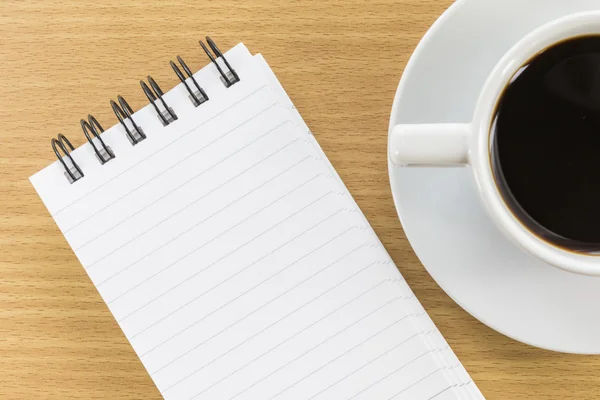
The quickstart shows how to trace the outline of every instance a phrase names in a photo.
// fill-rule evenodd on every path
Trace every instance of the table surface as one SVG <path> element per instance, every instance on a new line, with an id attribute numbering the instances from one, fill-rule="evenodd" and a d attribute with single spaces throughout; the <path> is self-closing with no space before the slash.
<path id="1" fill-rule="evenodd" d="M 92 112 L 105 127 L 117 122 L 107 101 L 123 93 L 136 110 L 147 103 L 137 81 L 150 73 L 167 89 L 178 83 L 167 62 L 180 53 L 195 69 L 207 63 L 196 41 L 209 33 L 224 50 L 243 40 L 252 51 L 265 56 L 403 274 L 487 399 L 593 399 L 600 390 L 600 358 L 552 353 L 515 342 L 484 326 L 457 306 L 431 279 L 410 248 L 395 212 L 388 182 L 386 150 L 387 126 L 393 96 L 404 67 L 417 42 L 452 0 L 408 0 L 281 2 L 263 0 L 250 2 L 146 1 L 4 1 L 0 5 L 0 146 L 0 399 L 157 399 L 161 397 L 116 323 L 29 182 L 27 178 L 54 160 L 49 139 L 62 131 L 78 146 L 85 141 L 78 120 Z"/>

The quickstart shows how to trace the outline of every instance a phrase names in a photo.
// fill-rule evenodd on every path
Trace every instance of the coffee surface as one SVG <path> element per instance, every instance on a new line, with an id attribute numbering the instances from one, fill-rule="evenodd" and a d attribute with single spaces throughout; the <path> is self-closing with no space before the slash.
<path id="1" fill-rule="evenodd" d="M 492 131 L 492 157 L 497 184 L 515 213 L 531 229 L 547 238 L 587 243 L 600 243 L 600 36 L 586 36 L 567 40 L 550 47 L 533 58 L 515 76 L 504 92 L 498 104 Z"/>

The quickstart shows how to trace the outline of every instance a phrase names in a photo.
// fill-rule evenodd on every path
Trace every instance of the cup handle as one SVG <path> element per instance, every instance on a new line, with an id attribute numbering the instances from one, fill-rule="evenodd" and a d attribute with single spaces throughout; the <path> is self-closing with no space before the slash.
<path id="1" fill-rule="evenodd" d="M 406 166 L 441 166 L 464 165 L 469 163 L 469 146 L 473 128 L 472 124 L 445 123 L 441 124 L 402 124 L 394 127 L 391 134 L 389 154 L 391 159 L 394 164 Z"/>

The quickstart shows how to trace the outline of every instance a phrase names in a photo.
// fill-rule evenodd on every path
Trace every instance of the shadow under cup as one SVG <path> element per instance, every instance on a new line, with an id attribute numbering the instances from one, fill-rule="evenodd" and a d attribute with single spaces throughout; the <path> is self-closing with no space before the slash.
<path id="1" fill-rule="evenodd" d="M 547 243 L 571 252 L 596 254 L 600 249 L 600 34 L 570 38 L 555 44 L 533 56 L 513 76 L 498 100 L 490 129 L 490 158 L 495 184 L 507 207 L 526 229 Z"/>

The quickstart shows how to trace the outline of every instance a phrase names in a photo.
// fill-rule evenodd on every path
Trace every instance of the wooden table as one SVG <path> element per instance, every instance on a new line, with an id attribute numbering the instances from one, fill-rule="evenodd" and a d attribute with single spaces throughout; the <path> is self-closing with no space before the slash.
<path id="1" fill-rule="evenodd" d="M 248 1 L 188 2 L 164 1 L 3 1 L 0 5 L 0 261 L 0 399 L 159 399 L 160 395 L 32 187 L 27 178 L 54 160 L 49 139 L 62 131 L 78 146 L 85 141 L 78 120 L 92 112 L 105 127 L 117 122 L 107 102 L 121 92 L 136 109 L 147 103 L 137 81 L 150 73 L 167 89 L 178 83 L 167 62 L 180 53 L 195 69 L 207 63 L 196 41 L 208 33 L 225 49 L 243 40 L 252 51 L 264 54 L 404 275 L 483 393 L 490 399 L 586 399 L 600 397 L 600 358 L 558 354 L 529 347 L 504 337 L 475 320 L 451 301 L 427 274 L 409 246 L 395 212 L 388 183 L 386 152 L 387 125 L 393 96 L 404 66 L 419 39 L 452 0 L 382 0 L 366 3 L 357 0 L 302 2 Z"/>

